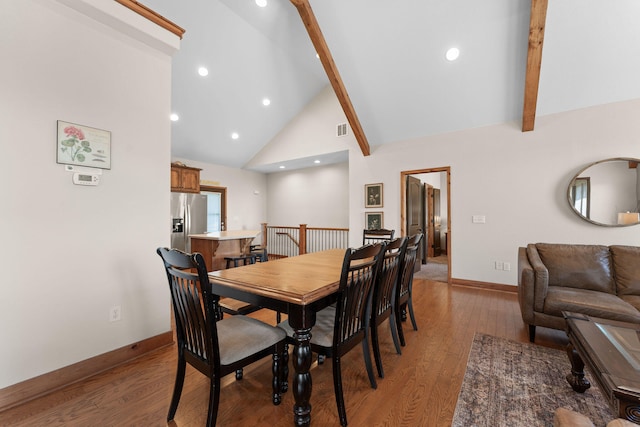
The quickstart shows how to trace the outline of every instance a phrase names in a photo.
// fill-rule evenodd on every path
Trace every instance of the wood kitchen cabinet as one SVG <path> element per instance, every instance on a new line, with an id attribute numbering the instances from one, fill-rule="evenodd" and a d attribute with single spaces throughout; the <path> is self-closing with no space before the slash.
<path id="1" fill-rule="evenodd" d="M 175 192 L 200 193 L 200 173 L 201 169 L 186 166 L 171 164 L 171 191 Z"/>

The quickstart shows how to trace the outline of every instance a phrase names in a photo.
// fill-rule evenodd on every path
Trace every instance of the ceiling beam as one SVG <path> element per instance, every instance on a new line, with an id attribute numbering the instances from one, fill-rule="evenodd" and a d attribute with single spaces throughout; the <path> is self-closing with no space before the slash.
<path id="1" fill-rule="evenodd" d="M 290 0 L 297 9 L 310 37 L 312 43 L 320 59 L 329 80 L 345 114 L 356 139 L 364 156 L 370 155 L 370 147 L 348 94 L 319 26 L 308 0 Z"/>
<path id="2" fill-rule="evenodd" d="M 526 69 L 525 86 L 522 128 L 523 132 L 534 130 L 538 93 L 542 54 L 547 10 L 548 0 L 531 0 L 530 26 L 529 31 L 527 63 Z"/>

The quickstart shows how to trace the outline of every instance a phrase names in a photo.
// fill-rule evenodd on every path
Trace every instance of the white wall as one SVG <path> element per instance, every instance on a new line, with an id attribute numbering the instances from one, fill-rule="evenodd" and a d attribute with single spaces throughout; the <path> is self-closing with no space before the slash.
<path id="1" fill-rule="evenodd" d="M 268 211 L 268 221 L 271 225 L 286 226 L 296 226 L 300 224 L 306 224 L 310 227 L 349 228 L 349 201 L 349 170 L 348 163 L 335 164 L 291 171 L 269 174 L 267 180 L 269 192 Z"/>
<path id="2" fill-rule="evenodd" d="M 341 123 L 347 123 L 346 117 L 330 85 L 326 86 L 309 104 L 258 153 L 244 166 L 248 168 L 282 162 L 287 160 L 303 158 L 324 154 L 344 151 L 357 144 L 350 127 L 347 135 L 340 137 L 336 136 L 336 126 Z"/>
<path id="3" fill-rule="evenodd" d="M 563 113 L 538 117 L 534 132 L 521 132 L 517 122 L 423 138 L 376 147 L 370 156 L 364 157 L 353 147 L 349 155 L 350 228 L 355 230 L 364 227 L 362 195 L 364 183 L 384 182 L 385 195 L 384 210 L 386 228 L 400 229 L 400 172 L 446 166 L 451 166 L 451 218 L 452 278 L 517 285 L 517 248 L 531 242 L 554 242 L 640 245 L 640 227 L 611 228 L 595 226 L 577 217 L 570 209 L 566 196 L 567 186 L 577 172 L 591 162 L 612 157 L 640 157 L 638 138 L 640 134 L 640 99 Z M 511 263 L 511 271 L 494 270 L 495 260 Z M 472 224 L 472 215 L 486 215 L 486 224 Z M 352 232 L 351 245 L 358 244 Z"/>
<path id="4" fill-rule="evenodd" d="M 200 174 L 201 184 L 207 185 L 227 187 L 227 230 L 261 230 L 261 224 L 267 220 L 267 191 L 266 174 L 191 160 L 182 158 L 173 158 L 172 161 L 180 161 L 189 166 L 202 169 Z M 261 242 L 261 237 L 257 237 L 256 243 Z"/>
<path id="5" fill-rule="evenodd" d="M 4 0 L 0 17 L 0 53 L 4 61 L 0 71 L 0 139 L 2 146 L 0 169 L 2 242 L 0 253 L 4 273 L 0 289 L 0 389 L 36 376 L 170 330 L 169 292 L 156 248 L 169 243 L 170 127 L 171 57 L 64 5 L 50 0 Z M 105 170 L 98 187 L 75 186 L 62 164 L 56 164 L 56 120 L 63 120 L 111 131 L 112 170 Z M 88 7 L 91 11 L 116 9 L 121 16 L 111 21 L 112 25 L 127 19 L 134 27 L 143 28 L 149 23 L 111 0 L 64 0 L 73 6 Z M 122 306 L 122 321 L 110 323 L 107 315 L 112 305 Z"/>

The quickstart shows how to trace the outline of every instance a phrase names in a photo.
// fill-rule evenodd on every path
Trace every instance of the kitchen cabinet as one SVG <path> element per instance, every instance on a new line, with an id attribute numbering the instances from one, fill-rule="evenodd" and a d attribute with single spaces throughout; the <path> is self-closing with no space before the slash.
<path id="1" fill-rule="evenodd" d="M 171 164 L 171 191 L 175 192 L 200 193 L 200 173 L 201 169 L 181 165 Z"/>

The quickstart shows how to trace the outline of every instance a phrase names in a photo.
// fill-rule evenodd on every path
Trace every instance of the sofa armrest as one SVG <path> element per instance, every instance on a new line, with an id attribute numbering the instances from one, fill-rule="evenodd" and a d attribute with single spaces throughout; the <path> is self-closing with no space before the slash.
<path id="1" fill-rule="evenodd" d="M 529 261 L 533 269 L 534 275 L 534 311 L 543 312 L 544 302 L 547 294 L 549 283 L 549 274 L 548 270 L 543 263 L 537 250 L 535 244 L 528 244 L 526 250 Z"/>
<path id="2" fill-rule="evenodd" d="M 534 320 L 533 310 L 534 296 L 534 274 L 533 269 L 527 257 L 526 248 L 520 247 L 518 250 L 518 298 L 522 316 L 524 322 L 528 324 L 533 324 Z"/>

